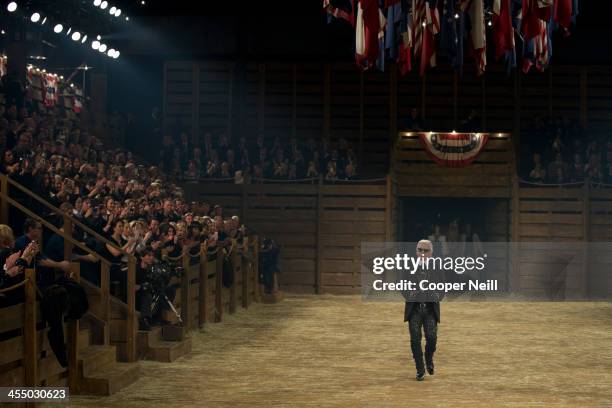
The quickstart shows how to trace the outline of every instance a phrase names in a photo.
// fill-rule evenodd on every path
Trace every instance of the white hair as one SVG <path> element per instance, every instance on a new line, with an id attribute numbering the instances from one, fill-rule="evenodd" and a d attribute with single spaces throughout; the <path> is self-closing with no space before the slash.
<path id="1" fill-rule="evenodd" d="M 430 252 L 433 256 L 433 245 L 431 241 L 426 239 L 421 239 L 423 240 L 418 241 L 417 245 L 417 249 L 421 244 L 423 244 L 430 248 Z"/>

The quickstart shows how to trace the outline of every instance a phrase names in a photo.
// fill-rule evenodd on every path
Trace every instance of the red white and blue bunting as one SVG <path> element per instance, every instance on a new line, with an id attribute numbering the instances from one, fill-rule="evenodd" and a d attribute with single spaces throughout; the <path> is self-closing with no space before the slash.
<path id="1" fill-rule="evenodd" d="M 486 144 L 488 140 L 488 135 L 483 133 L 437 133 L 429 132 L 427 133 L 419 133 L 419 138 L 424 148 L 436 163 L 442 166 L 451 167 L 460 167 L 467 166 L 475 160 Z"/>

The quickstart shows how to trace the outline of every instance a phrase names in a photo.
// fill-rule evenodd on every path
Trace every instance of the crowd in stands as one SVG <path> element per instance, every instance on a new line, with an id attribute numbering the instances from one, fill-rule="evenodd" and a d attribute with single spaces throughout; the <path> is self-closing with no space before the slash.
<path id="1" fill-rule="evenodd" d="M 139 270 L 145 269 L 165 256 L 174 257 L 202 242 L 210 247 L 227 248 L 233 238 L 240 240 L 246 231 L 237 217 L 224 217 L 223 208 L 203 202 L 186 202 L 181 188 L 159 168 L 139 163 L 128 150 L 109 148 L 79 124 L 78 118 L 69 116 L 58 108 L 49 109 L 27 100 L 20 108 L 14 103 L 0 108 L 0 171 L 37 194 L 59 209 L 59 213 L 50 214 L 46 207 L 24 195 L 21 204 L 61 226 L 65 212 L 110 241 L 105 242 L 81 228 L 76 228 L 74 232 L 76 238 L 89 248 L 113 263 L 111 278 L 125 288 L 127 254 L 138 256 Z M 0 226 L 0 263 L 6 268 L 0 277 L 4 287 L 23 277 L 23 267 L 35 261 L 41 288 L 48 284 L 55 268 L 68 273 L 70 261 L 80 260 L 82 277 L 99 284 L 100 264 L 96 257 L 76 248 L 70 259 L 64 259 L 63 238 L 59 235 L 43 236 L 41 223 L 24 217 L 19 211 L 11 211 L 10 226 Z M 233 163 L 229 147 L 219 150 L 220 157 Z M 137 288 L 142 284 L 143 273 L 136 275 Z M 16 239 L 13 231 L 22 232 L 22 236 Z M 143 320 L 142 325 L 147 329 L 151 322 Z"/>
<path id="2" fill-rule="evenodd" d="M 528 130 L 521 135 L 521 157 L 529 158 L 521 164 L 520 172 L 522 180 L 537 184 L 558 184 L 581 183 L 588 179 L 593 183 L 612 183 L 612 141 L 606 136 L 598 136 L 586 133 L 578 123 L 567 118 L 556 118 L 547 121 L 537 116 Z"/>
<path id="3" fill-rule="evenodd" d="M 187 132 L 167 132 L 163 138 L 161 153 L 161 168 L 174 179 L 193 181 L 205 178 L 232 179 L 238 184 L 249 183 L 262 183 L 265 179 L 280 180 L 293 180 L 317 178 L 321 176 L 328 182 L 353 179 L 357 177 L 357 160 L 353 149 L 345 139 L 340 139 L 334 145 L 325 138 L 318 142 L 311 138 L 302 144 L 294 137 L 283 143 L 277 136 L 271 143 L 261 133 L 255 141 L 247 141 L 245 137 L 241 137 L 237 140 L 232 140 L 223 132 L 214 137 L 209 131 L 205 133 L 200 143 L 193 144 Z"/>

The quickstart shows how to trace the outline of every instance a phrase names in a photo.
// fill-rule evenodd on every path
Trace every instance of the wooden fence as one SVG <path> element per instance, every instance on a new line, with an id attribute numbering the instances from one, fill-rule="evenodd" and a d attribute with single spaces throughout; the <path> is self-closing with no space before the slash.
<path id="1" fill-rule="evenodd" d="M 246 185 L 191 183 L 184 185 L 187 200 L 200 200 L 221 204 L 224 208 L 224 215 L 239 215 L 244 223 L 258 234 L 272 237 L 281 246 L 280 275 L 279 280 L 282 287 L 295 292 L 316 293 L 358 293 L 360 286 L 360 249 L 362 241 L 382 241 L 392 238 L 391 217 L 392 198 L 389 180 L 383 180 L 378 184 L 361 185 L 356 183 L 343 185 L 304 184 L 256 184 Z"/>

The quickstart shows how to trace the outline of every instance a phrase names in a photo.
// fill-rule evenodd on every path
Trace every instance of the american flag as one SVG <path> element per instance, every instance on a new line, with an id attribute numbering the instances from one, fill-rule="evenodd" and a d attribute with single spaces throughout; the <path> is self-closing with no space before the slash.
<path id="1" fill-rule="evenodd" d="M 421 62 L 420 72 L 422 76 L 427 66 L 436 66 L 436 54 L 434 37 L 440 30 L 440 19 L 436 0 L 413 0 L 413 30 L 414 52 L 414 56 L 420 56 Z"/>

